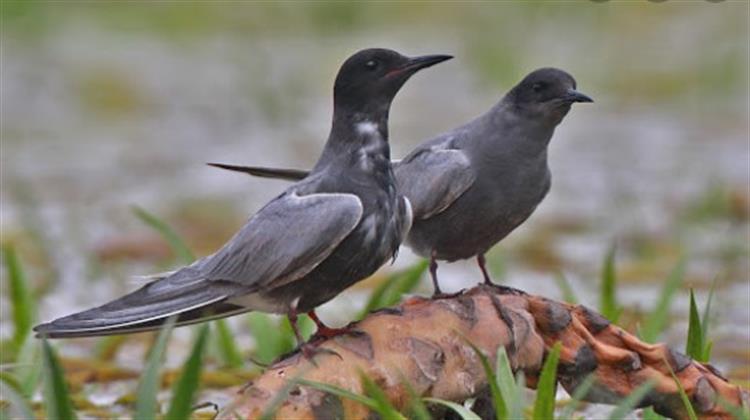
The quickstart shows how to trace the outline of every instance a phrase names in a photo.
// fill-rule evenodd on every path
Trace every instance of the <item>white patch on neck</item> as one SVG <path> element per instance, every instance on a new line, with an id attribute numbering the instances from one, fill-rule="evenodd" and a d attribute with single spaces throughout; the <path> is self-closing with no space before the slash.
<path id="1" fill-rule="evenodd" d="M 372 135 L 378 133 L 378 124 L 370 121 L 364 121 L 356 124 L 356 129 L 359 134 L 366 135 Z"/>

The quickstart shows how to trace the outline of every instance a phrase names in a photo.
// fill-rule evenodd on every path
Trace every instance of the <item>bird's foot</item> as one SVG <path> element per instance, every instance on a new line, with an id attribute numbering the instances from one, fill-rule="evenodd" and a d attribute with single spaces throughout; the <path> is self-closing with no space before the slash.
<path id="1" fill-rule="evenodd" d="M 463 290 L 457 292 L 449 293 L 442 292 L 441 290 L 435 290 L 430 299 L 435 300 L 453 298 L 462 294 Z"/>
<path id="2" fill-rule="evenodd" d="M 342 356 L 334 350 L 324 347 L 319 347 L 323 340 L 312 340 L 301 344 L 296 351 L 299 351 L 303 357 L 316 367 L 318 366 L 315 360 L 315 356 L 328 354 L 336 356 L 343 360 Z"/>
<path id="3" fill-rule="evenodd" d="M 526 295 L 527 293 L 519 289 L 512 287 L 498 284 L 490 282 L 485 282 L 481 284 L 480 283 L 479 288 L 489 289 L 498 294 L 505 295 Z"/>

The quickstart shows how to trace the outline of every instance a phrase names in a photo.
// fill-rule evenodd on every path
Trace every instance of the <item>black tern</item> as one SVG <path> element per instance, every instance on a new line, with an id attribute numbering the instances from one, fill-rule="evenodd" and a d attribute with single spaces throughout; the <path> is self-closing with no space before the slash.
<path id="1" fill-rule="evenodd" d="M 547 160 L 547 148 L 556 127 L 561 122 L 575 102 L 594 102 L 591 98 L 577 91 L 575 79 L 564 71 L 553 68 L 541 68 L 530 73 L 487 112 L 469 123 L 424 142 L 402 160 L 392 162 L 400 191 L 408 197 L 413 207 L 414 221 L 406 242 L 416 253 L 430 259 L 430 268 L 436 296 L 442 293 L 437 281 L 437 260 L 452 261 L 476 257 L 486 283 L 492 283 L 486 267 L 484 254 L 528 218 L 549 191 L 551 178 Z M 298 180 L 308 175 L 303 170 L 243 166 L 211 163 L 210 165 L 262 177 Z"/>
<path id="2" fill-rule="evenodd" d="M 80 337 L 128 333 L 157 329 L 170 317 L 176 317 L 176 325 L 184 325 L 255 310 L 288 315 L 300 340 L 295 321 L 298 314 L 309 313 L 318 322 L 313 309 L 334 297 L 350 285 L 370 275 L 394 255 L 409 229 L 412 218 L 409 201 L 398 192 L 391 164 L 388 137 L 388 116 L 391 102 L 402 85 L 417 71 L 452 58 L 446 55 L 433 55 L 410 58 L 388 49 L 366 49 L 355 54 L 344 62 L 335 80 L 333 121 L 329 137 L 320 158 L 309 176 L 291 186 L 263 207 L 218 251 L 187 266 L 161 276 L 136 291 L 101 306 L 36 326 L 37 335 L 52 338 Z"/>

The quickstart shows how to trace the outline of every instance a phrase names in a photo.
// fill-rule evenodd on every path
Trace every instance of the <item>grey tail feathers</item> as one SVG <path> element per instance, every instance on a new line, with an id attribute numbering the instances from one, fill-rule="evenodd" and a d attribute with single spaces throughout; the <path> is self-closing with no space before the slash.
<path id="1" fill-rule="evenodd" d="M 206 280 L 198 279 L 194 281 L 179 278 L 185 268 L 172 276 L 152 282 L 129 294 L 101 306 L 77 313 L 34 327 L 37 337 L 56 338 L 70 338 L 113 335 L 158 330 L 169 317 L 176 317 L 176 327 L 224 317 L 251 310 L 245 307 L 227 303 L 225 299 L 245 292 L 240 286 L 228 282 L 212 281 L 208 285 Z"/>
<path id="2" fill-rule="evenodd" d="M 285 180 L 296 181 L 304 179 L 310 173 L 306 171 L 294 169 L 275 168 L 248 166 L 236 165 L 217 163 L 207 163 L 207 165 L 227 170 L 245 173 L 252 176 Z"/>

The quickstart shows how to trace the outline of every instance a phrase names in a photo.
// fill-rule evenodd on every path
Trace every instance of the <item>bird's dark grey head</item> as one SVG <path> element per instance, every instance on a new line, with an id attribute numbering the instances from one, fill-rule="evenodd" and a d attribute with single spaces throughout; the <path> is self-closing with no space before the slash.
<path id="1" fill-rule="evenodd" d="M 544 68 L 533 71 L 509 92 L 506 98 L 525 116 L 557 125 L 567 113 L 574 102 L 594 102 L 591 98 L 577 91 L 575 79 L 567 72 L 554 68 Z"/>
<path id="2" fill-rule="evenodd" d="M 347 59 L 341 67 L 336 79 L 334 89 L 334 101 L 336 107 L 346 109 L 352 112 L 387 111 L 393 98 L 410 76 L 422 69 L 452 58 L 446 55 L 432 55 L 416 57 L 406 57 L 393 50 L 377 48 L 372 48 L 359 51 Z"/>

